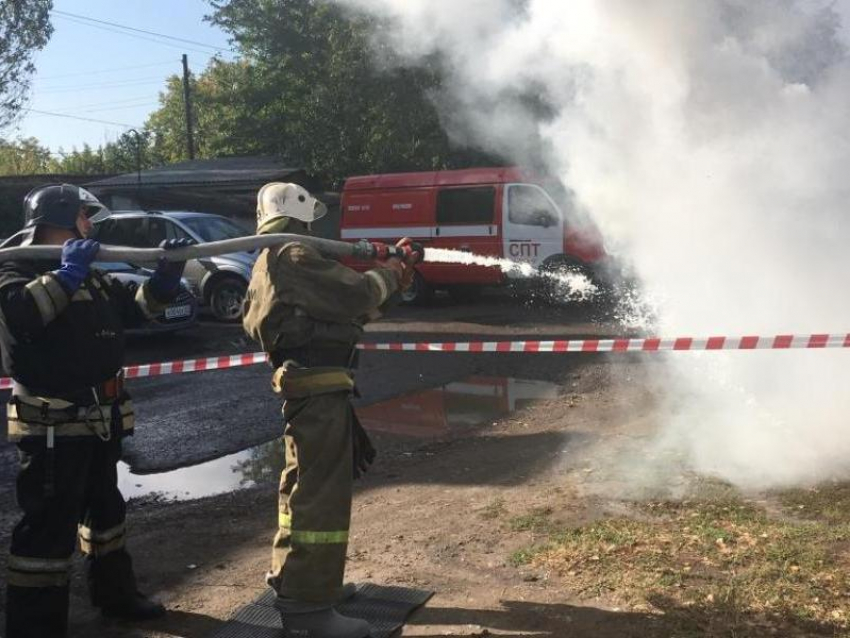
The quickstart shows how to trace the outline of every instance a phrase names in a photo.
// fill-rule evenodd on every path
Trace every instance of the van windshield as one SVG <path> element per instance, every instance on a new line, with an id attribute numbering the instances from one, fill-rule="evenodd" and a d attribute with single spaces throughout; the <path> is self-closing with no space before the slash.
<path id="1" fill-rule="evenodd" d="M 201 217 L 185 218 L 181 220 L 189 229 L 199 236 L 203 241 L 208 242 L 218 241 L 243 237 L 250 235 L 251 233 L 231 220 L 221 217 L 214 217 Z"/>

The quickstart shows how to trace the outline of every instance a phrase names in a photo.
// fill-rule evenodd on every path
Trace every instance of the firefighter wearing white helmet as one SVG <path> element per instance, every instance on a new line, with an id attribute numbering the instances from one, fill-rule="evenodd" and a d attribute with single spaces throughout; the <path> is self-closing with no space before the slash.
<path id="1" fill-rule="evenodd" d="M 369 466 L 376 455 L 349 402 L 354 391 L 355 346 L 367 321 L 377 316 L 411 280 L 417 254 L 405 261 L 391 259 L 362 274 L 326 257 L 311 246 L 296 240 L 263 251 L 255 264 L 243 311 L 243 329 L 265 349 L 275 370 L 272 385 L 283 400 L 286 464 L 279 487 L 279 523 L 273 546 L 272 566 L 266 580 L 278 593 L 277 603 L 288 638 L 365 638 L 371 632 L 368 623 L 339 614 L 333 607 L 353 591 L 343 583 L 354 479 Z M 326 214 L 326 207 L 298 184 L 271 183 L 258 192 L 257 233 L 307 233 L 309 225 Z"/>

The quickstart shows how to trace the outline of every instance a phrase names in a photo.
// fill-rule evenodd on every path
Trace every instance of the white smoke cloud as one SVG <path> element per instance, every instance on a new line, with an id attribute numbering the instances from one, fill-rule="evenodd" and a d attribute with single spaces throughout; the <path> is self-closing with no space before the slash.
<path id="1" fill-rule="evenodd" d="M 850 331 L 850 179 L 850 71 L 840 14 L 848 5 L 806 0 L 536 0 L 338 0 L 392 21 L 378 36 L 409 61 L 438 52 L 449 70 L 445 92 L 437 97 L 447 129 L 459 139 L 507 155 L 522 163 L 542 159 L 575 192 L 577 203 L 598 222 L 612 251 L 631 261 L 648 289 L 665 300 L 659 310 L 659 330 L 667 336 Z M 727 352 L 671 358 L 683 386 L 672 393 L 661 443 L 684 451 L 693 467 L 749 486 L 775 485 L 850 473 L 850 394 L 844 389 L 850 376 L 850 352 Z"/>

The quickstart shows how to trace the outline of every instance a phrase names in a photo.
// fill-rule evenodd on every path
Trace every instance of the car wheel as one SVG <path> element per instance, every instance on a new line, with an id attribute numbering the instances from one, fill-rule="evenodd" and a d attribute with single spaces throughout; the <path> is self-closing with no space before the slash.
<path id="1" fill-rule="evenodd" d="M 235 322 L 242 318 L 242 303 L 247 290 L 247 285 L 243 280 L 233 277 L 227 277 L 215 282 L 209 296 L 210 307 L 215 318 L 220 321 Z"/>
<path id="2" fill-rule="evenodd" d="M 433 291 L 429 284 L 424 279 L 419 272 L 415 272 L 414 276 L 410 287 L 401 293 L 402 302 L 407 305 L 422 305 L 428 302 L 432 295 Z"/>

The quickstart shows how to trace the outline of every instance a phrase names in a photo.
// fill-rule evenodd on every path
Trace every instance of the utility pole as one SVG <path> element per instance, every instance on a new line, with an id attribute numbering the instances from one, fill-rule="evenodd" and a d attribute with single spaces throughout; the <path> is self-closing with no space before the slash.
<path id="1" fill-rule="evenodd" d="M 191 106 L 191 100 L 189 79 L 188 58 L 186 54 L 182 54 L 183 76 L 183 91 L 185 111 L 186 135 L 188 157 L 191 161 L 195 158 L 193 136 L 193 126 Z"/>

